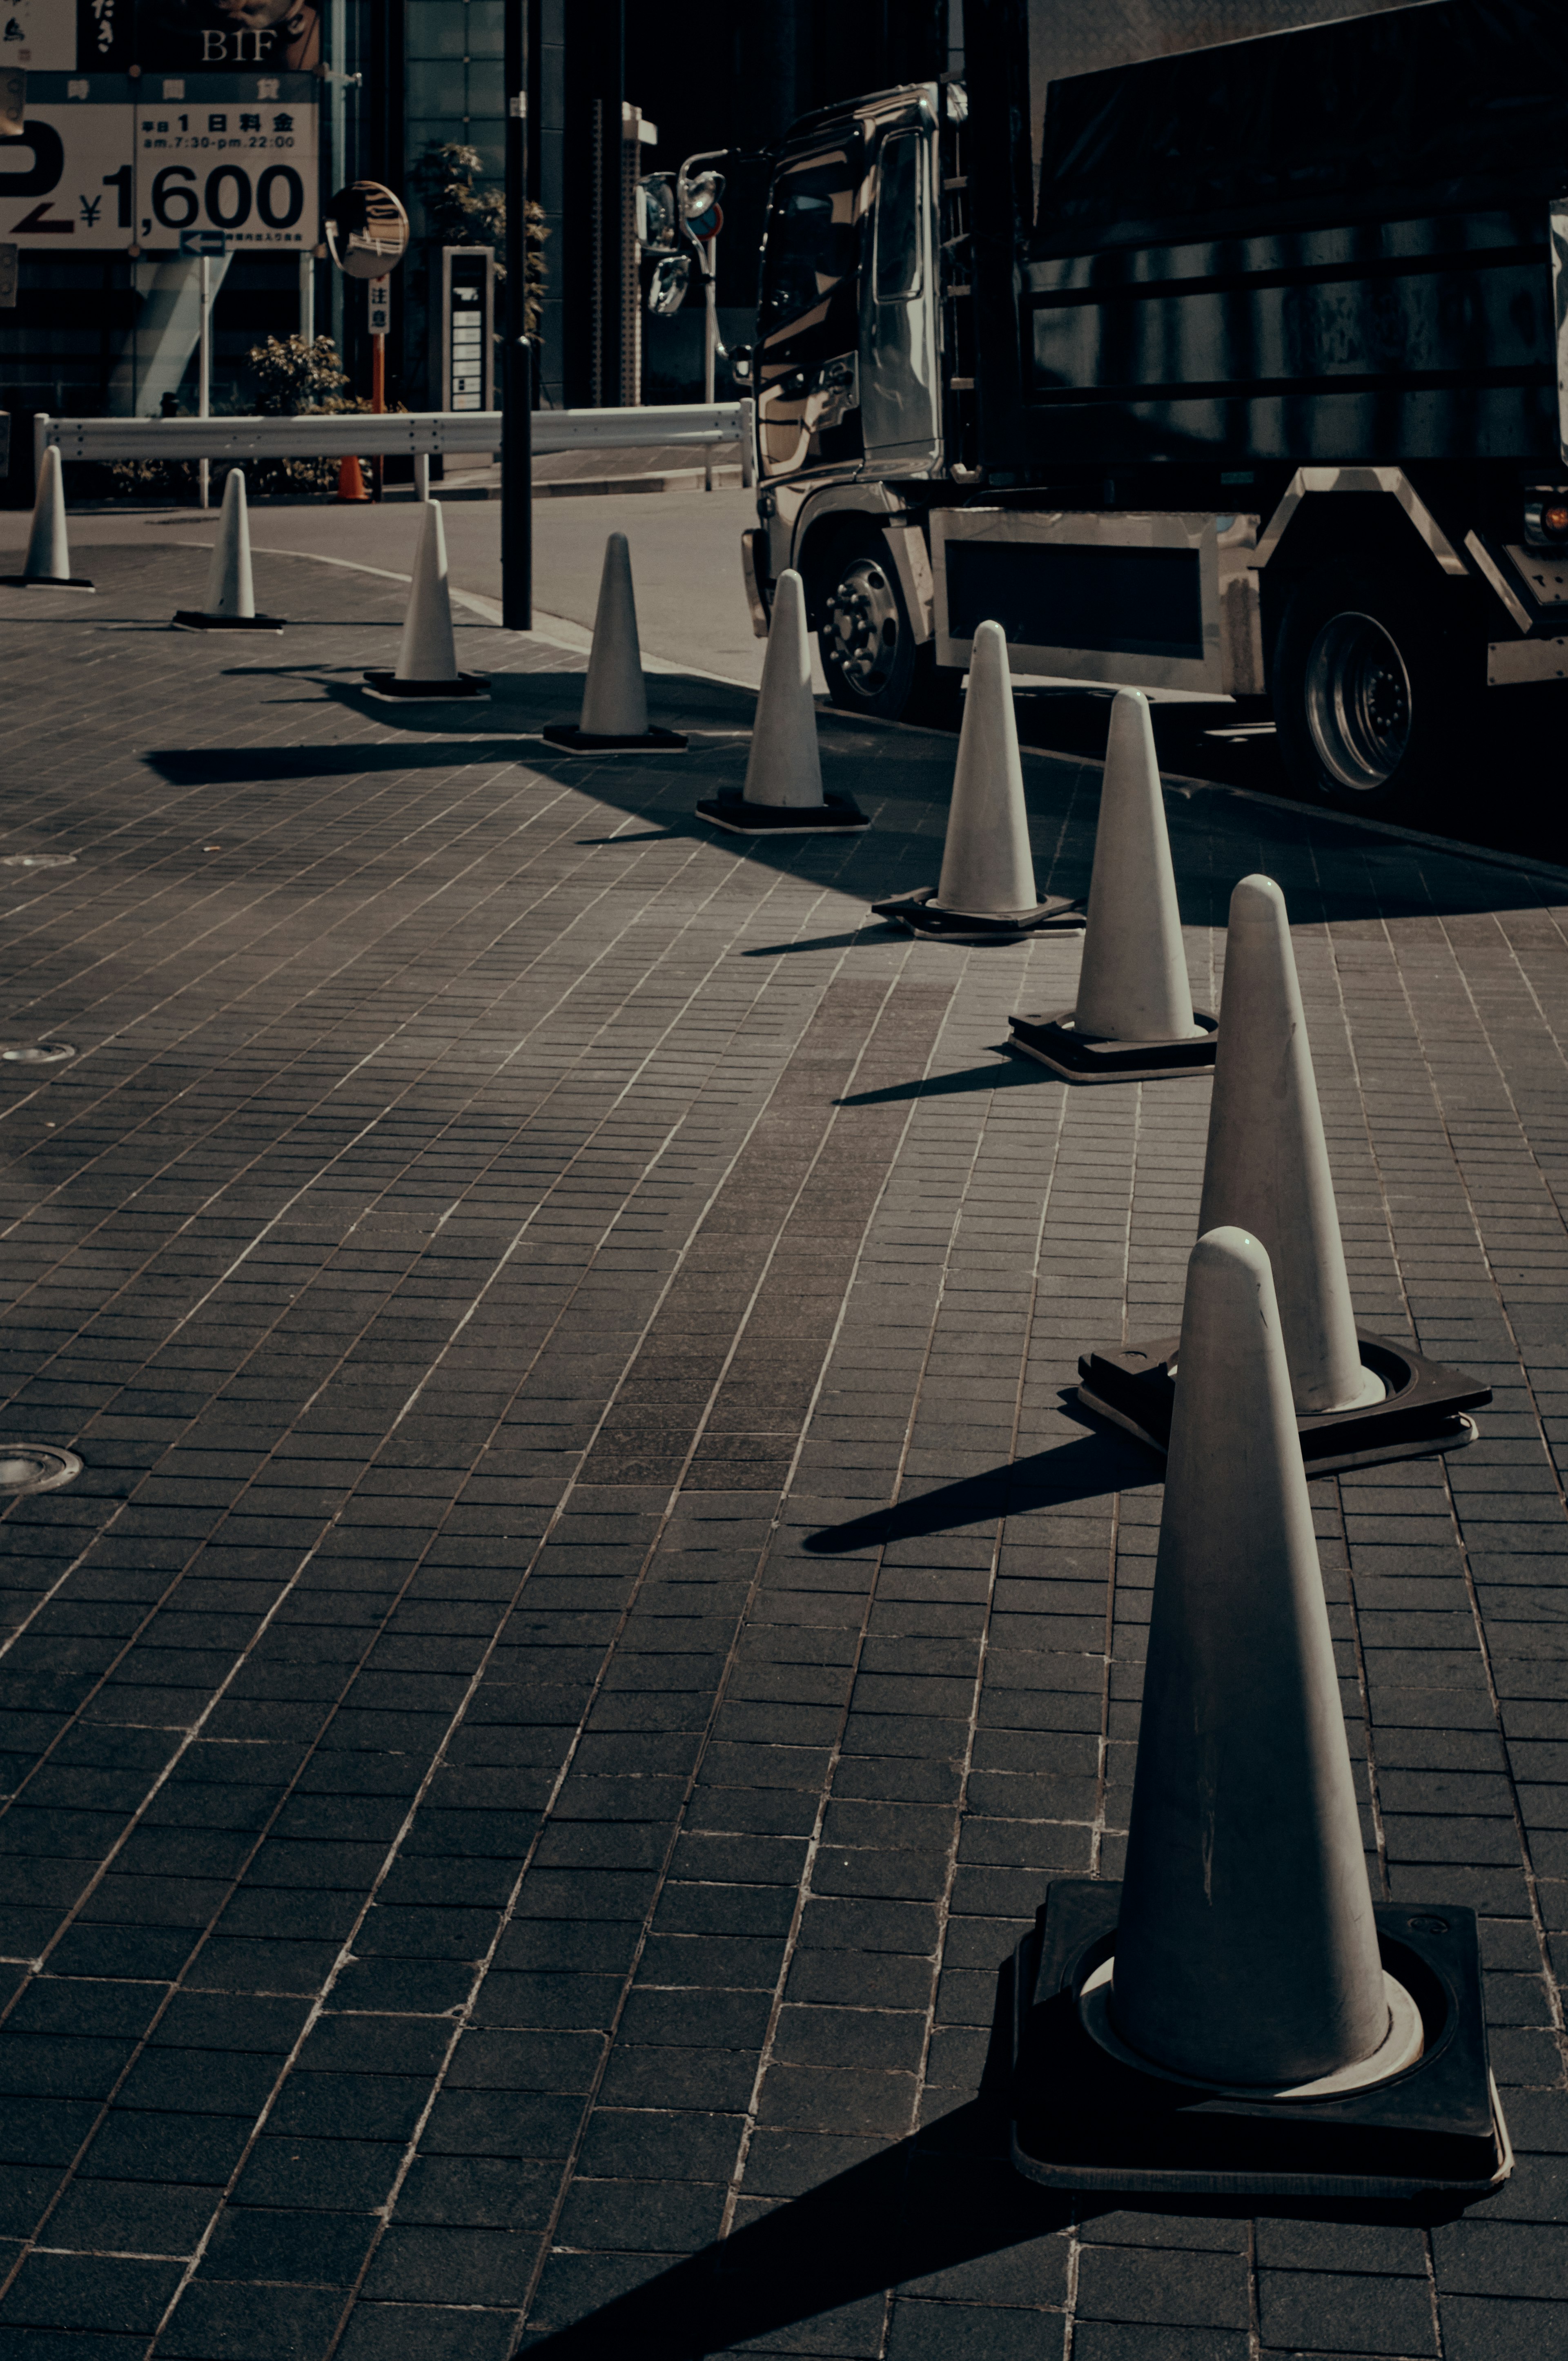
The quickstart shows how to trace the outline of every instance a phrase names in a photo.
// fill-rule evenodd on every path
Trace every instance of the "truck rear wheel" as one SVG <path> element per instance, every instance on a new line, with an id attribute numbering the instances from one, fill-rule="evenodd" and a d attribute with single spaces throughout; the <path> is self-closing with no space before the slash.
<path id="1" fill-rule="evenodd" d="M 1435 796 L 1453 777 L 1466 708 L 1463 650 L 1431 591 L 1393 573 L 1378 574 L 1338 562 L 1305 577 L 1291 596 L 1280 631 L 1274 664 L 1274 706 L 1279 753 L 1293 787 L 1352 809 L 1379 814 Z"/>
<path id="2" fill-rule="evenodd" d="M 835 538 L 813 570 L 808 590 L 829 697 L 841 709 L 885 719 L 936 719 L 947 683 L 955 692 L 962 675 L 938 675 L 932 641 L 917 643 L 898 577 L 883 533 L 870 522 Z"/>

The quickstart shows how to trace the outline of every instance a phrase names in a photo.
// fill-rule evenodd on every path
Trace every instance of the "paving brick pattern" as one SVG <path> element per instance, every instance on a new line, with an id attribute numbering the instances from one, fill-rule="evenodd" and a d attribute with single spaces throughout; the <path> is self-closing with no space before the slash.
<path id="1" fill-rule="evenodd" d="M 262 589 L 300 621 L 285 641 L 206 642 L 164 631 L 204 560 L 99 550 L 95 601 L 0 594 L 10 728 L 1 852 L 71 851 L 73 866 L 0 870 L 4 1037 L 73 1043 L 60 1066 L 2 1065 L 5 1432 L 74 1446 L 83 1476 L 4 1514 L 0 2361 L 503 2361 L 510 2355 L 808 2354 L 835 2361 L 1242 2361 L 1256 2354 L 1466 2361 L 1565 2356 L 1563 2021 L 1551 1950 L 1568 1938 L 1565 1102 L 1568 966 L 1558 884 L 1223 793 L 1170 798 L 1196 996 L 1213 1005 L 1230 883 L 1263 867 L 1288 894 L 1359 1316 L 1493 1383 L 1477 1447 L 1312 1486 L 1376 1891 L 1483 1913 L 1494 2059 L 1520 2163 L 1506 2191 L 1455 2219 L 1307 2205 L 1278 2215 L 1045 2198 L 1013 2174 L 984 2070 L 999 1971 L 1053 1873 L 1118 1872 L 1160 1501 L 1153 1462 L 1063 1406 L 1083 1347 L 1170 1331 L 1196 1216 L 1207 1082 L 1075 1092 L 998 1053 L 1010 1009 L 1071 1004 L 1076 943 L 970 952 L 898 939 L 865 918 L 871 896 L 935 879 L 951 742 L 825 723 L 828 774 L 876 816 L 865 837 L 762 847 L 712 836 L 691 806 L 740 772 L 747 701 L 713 685 L 657 684 L 655 711 L 696 725 L 685 760 L 573 763 L 517 731 L 574 707 L 573 660 L 532 648 L 539 686 L 510 706 L 394 710 L 358 693 L 358 667 L 387 659 L 400 592 L 375 577 L 269 559 Z M 1030 759 L 1041 884 L 1082 888 L 1096 812 L 1092 766 Z M 520 663 L 498 632 L 463 631 L 466 664 Z"/>

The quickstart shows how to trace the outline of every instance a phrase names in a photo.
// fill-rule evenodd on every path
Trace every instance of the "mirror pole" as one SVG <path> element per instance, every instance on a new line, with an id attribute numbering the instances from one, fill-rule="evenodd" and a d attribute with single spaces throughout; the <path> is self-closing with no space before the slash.
<path id="1" fill-rule="evenodd" d="M 508 262 L 505 294 L 502 441 L 501 533 L 503 626 L 511 631 L 532 629 L 532 356 L 526 325 L 527 223 L 528 0 L 505 0 L 504 76 L 506 92 L 505 193 Z"/>

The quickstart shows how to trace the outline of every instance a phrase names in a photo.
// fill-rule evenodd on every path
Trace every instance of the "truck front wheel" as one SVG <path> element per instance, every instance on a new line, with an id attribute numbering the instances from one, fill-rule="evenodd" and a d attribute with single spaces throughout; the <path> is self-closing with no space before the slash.
<path id="1" fill-rule="evenodd" d="M 829 697 L 840 708 L 884 719 L 927 719 L 936 702 L 933 642 L 916 642 L 896 570 L 881 531 L 869 523 L 853 533 L 837 536 L 812 571 L 808 590 Z"/>
<path id="2" fill-rule="evenodd" d="M 1279 753 L 1296 791 L 1324 797 L 1344 807 L 1378 814 L 1433 796 L 1453 775 L 1465 706 L 1463 649 L 1431 592 L 1393 574 L 1376 574 L 1337 563 L 1305 577 L 1289 598 L 1275 655 L 1273 697 Z"/>

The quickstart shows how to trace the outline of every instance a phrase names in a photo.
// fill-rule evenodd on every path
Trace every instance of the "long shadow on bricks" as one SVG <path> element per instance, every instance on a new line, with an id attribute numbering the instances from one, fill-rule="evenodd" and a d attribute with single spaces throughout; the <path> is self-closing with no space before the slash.
<path id="1" fill-rule="evenodd" d="M 936 2275 L 1107 2215 L 1146 2214 L 1245 2221 L 1256 2216 L 1387 2226 L 1429 2225 L 1464 2212 L 1453 2200 L 1429 2205 L 1293 2201 L 1206 2193 L 1192 2199 L 1118 2191 L 1070 2194 L 1045 2191 L 1025 2180 L 1012 2165 L 1007 2103 L 1013 1961 L 1001 1965 L 987 2059 L 978 2096 L 905 2139 L 575 2321 L 551 2321 L 546 2293 L 520 2349 L 555 2361 L 692 2361 L 742 2346 L 915 2280 L 928 2286 Z"/>
<path id="2" fill-rule="evenodd" d="M 925 1536 L 973 1522 L 1025 1513 L 1148 1483 L 1158 1477 L 1149 1455 L 1133 1444 L 1097 1431 L 1067 1444 L 935 1488 L 931 1491 L 811 1533 L 801 1545 L 812 1554 L 831 1555 Z"/>

